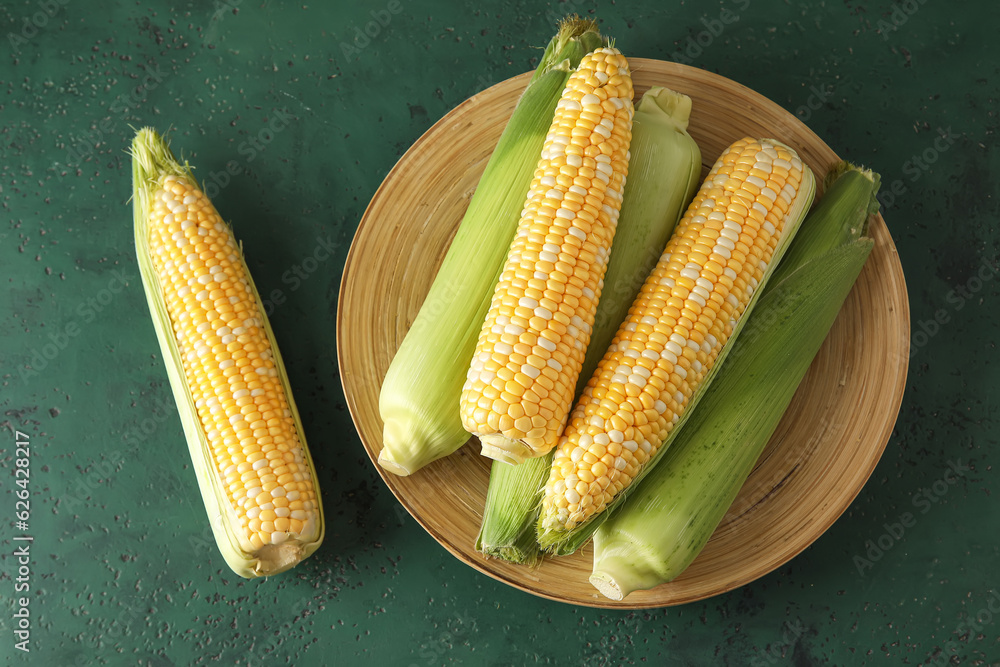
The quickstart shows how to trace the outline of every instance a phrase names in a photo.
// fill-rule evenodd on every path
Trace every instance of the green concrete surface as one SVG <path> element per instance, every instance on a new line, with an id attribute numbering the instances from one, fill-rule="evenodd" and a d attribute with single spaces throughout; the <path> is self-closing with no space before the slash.
<path id="1" fill-rule="evenodd" d="M 822 2 L 457 2 L 414 0 L 338 2 L 5 0 L 1 3 L 0 128 L 0 411 L 0 599 L 0 656 L 11 665 L 797 665 L 1000 665 L 1000 579 L 998 564 L 996 337 L 1000 79 L 996 5 L 933 0 Z M 427 128 L 471 94 L 532 68 L 559 15 L 591 12 L 630 56 L 680 60 L 741 82 L 796 113 L 840 154 L 882 173 L 884 210 L 907 277 L 913 327 L 910 375 L 896 428 L 873 477 L 846 513 L 805 552 L 769 575 L 729 593 L 687 606 L 632 612 L 584 608 L 543 600 L 497 582 L 456 560 L 401 509 L 366 456 L 346 408 L 335 353 L 337 294 L 347 250 L 365 206 L 393 164 Z M 194 164 L 226 220 L 232 220 L 261 293 L 275 296 L 269 307 L 323 485 L 328 537 L 319 552 L 295 570 L 269 580 L 245 581 L 231 574 L 212 542 L 141 287 L 132 241 L 128 141 L 141 124 L 171 131 L 173 146 Z M 15 524 L 19 432 L 28 438 L 31 501 L 27 527 Z"/>

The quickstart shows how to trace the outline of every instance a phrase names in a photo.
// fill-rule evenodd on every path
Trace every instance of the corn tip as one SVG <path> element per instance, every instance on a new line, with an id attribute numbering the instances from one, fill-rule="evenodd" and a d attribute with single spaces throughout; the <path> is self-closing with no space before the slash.
<path id="1" fill-rule="evenodd" d="M 671 89 L 659 86 L 654 86 L 646 91 L 636 107 L 637 112 L 657 114 L 677 126 L 679 130 L 686 131 L 689 124 L 690 115 L 692 110 L 692 100 L 688 95 Z"/>

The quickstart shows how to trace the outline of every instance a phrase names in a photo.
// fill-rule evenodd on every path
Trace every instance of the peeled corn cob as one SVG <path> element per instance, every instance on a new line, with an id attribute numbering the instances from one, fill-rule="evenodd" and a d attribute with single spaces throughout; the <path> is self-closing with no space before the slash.
<path id="1" fill-rule="evenodd" d="M 868 216 L 877 212 L 878 175 L 843 162 L 830 173 L 824 196 L 811 213 L 766 288 L 754 312 L 726 362 L 725 373 L 712 384 L 698 408 L 659 463 L 634 492 L 594 534 L 594 566 L 590 582 L 608 598 L 620 600 L 634 590 L 647 589 L 676 578 L 695 560 L 732 504 L 789 405 L 796 390 L 825 338 L 873 247 L 873 240 L 865 237 Z"/>
<path id="2" fill-rule="evenodd" d="M 769 270 L 780 257 L 813 199 L 815 188 L 812 173 L 791 149 L 777 141 L 745 138 L 732 144 L 718 159 L 673 234 L 659 262 L 645 282 L 631 310 L 573 412 L 553 459 L 538 524 L 538 541 L 543 548 L 560 554 L 574 550 L 597 526 L 590 526 L 643 472 L 702 391 Z"/>
<path id="3" fill-rule="evenodd" d="M 461 399 L 461 415 L 465 428 L 480 439 L 483 455 L 512 464 L 546 454 L 555 446 L 572 404 L 574 390 L 588 344 L 620 208 L 628 165 L 633 111 L 632 84 L 626 59 L 616 48 L 603 47 L 585 56 L 571 77 L 558 104 L 508 257 L 479 337 Z"/>
<path id="4" fill-rule="evenodd" d="M 579 395 L 617 331 L 645 278 L 656 263 L 673 230 L 700 183 L 701 154 L 696 142 L 686 131 L 691 111 L 691 98 L 666 88 L 654 87 L 646 91 L 636 108 L 633 122 L 628 179 L 591 338 L 576 391 Z M 487 555 L 518 563 L 536 561 L 539 555 L 535 529 L 543 488 L 548 477 L 552 456 L 552 452 L 545 456 L 529 459 L 515 466 L 495 461 L 492 466 L 481 528 L 475 548 Z"/>
<path id="5" fill-rule="evenodd" d="M 151 128 L 139 130 L 132 145 L 136 252 L 143 285 L 203 498 L 218 546 L 230 568 L 245 578 L 275 574 L 292 567 L 318 549 L 325 531 L 318 482 L 275 339 L 233 233 L 197 184 L 188 167 L 177 162 L 163 139 Z"/>
<path id="6" fill-rule="evenodd" d="M 459 400 L 472 354 L 496 284 L 511 243 L 537 161 L 557 103 L 569 77 L 584 55 L 602 43 L 595 21 L 570 17 L 561 22 L 500 138 L 421 309 L 394 356 L 381 387 L 378 410 L 384 422 L 383 447 L 378 457 L 381 468 L 398 475 L 410 475 L 431 462 L 455 452 L 470 438 L 460 417 Z"/>

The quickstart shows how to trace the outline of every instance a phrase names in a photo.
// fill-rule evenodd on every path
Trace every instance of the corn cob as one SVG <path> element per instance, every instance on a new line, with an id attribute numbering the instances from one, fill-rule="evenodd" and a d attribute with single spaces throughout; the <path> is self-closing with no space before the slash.
<path id="1" fill-rule="evenodd" d="M 654 87 L 646 91 L 636 108 L 633 122 L 628 179 L 592 335 L 576 390 L 578 396 L 615 335 L 643 281 L 655 264 L 671 233 L 700 184 L 701 156 L 697 143 L 686 131 L 691 110 L 691 98 L 666 88 Z M 536 561 L 539 556 L 535 528 L 543 488 L 548 477 L 553 452 L 514 466 L 493 462 L 481 528 L 475 547 L 485 555 L 519 563 Z"/>
<path id="2" fill-rule="evenodd" d="M 558 104 L 508 257 L 484 322 L 461 398 L 461 414 L 465 428 L 480 439 L 483 455 L 511 464 L 546 454 L 555 446 L 566 420 L 589 339 L 619 213 L 628 165 L 633 111 L 632 84 L 626 59 L 616 48 L 604 47 L 586 55 L 570 78 Z"/>
<path id="3" fill-rule="evenodd" d="M 519 101 L 493 153 L 421 309 L 392 360 L 380 390 L 379 411 L 385 425 L 379 463 L 384 470 L 399 475 L 410 475 L 424 466 L 457 450 L 470 438 L 460 418 L 459 400 L 469 363 L 496 284 L 512 240 L 537 161 L 556 106 L 571 71 L 586 53 L 601 45 L 601 38 L 594 21 L 571 17 L 562 21 Z"/>
<path id="4" fill-rule="evenodd" d="M 634 298 L 657 261 L 679 220 L 698 189 L 701 181 L 701 151 L 687 131 L 692 105 L 691 97 L 663 87 L 652 87 L 645 92 L 636 107 L 630 151 L 628 183 L 625 188 L 621 212 L 597 310 L 591 339 L 576 387 L 575 398 L 581 394 L 629 311 Z"/>
<path id="5" fill-rule="evenodd" d="M 538 542 L 544 549 L 562 554 L 576 549 L 596 528 L 594 521 L 642 474 L 681 419 L 697 400 L 771 267 L 779 259 L 813 200 L 815 186 L 812 173 L 791 149 L 777 141 L 746 138 L 733 143 L 716 162 L 672 236 L 660 260 L 643 287 L 572 414 L 553 459 L 538 525 Z"/>
<path id="6" fill-rule="evenodd" d="M 590 582 L 608 598 L 619 600 L 635 590 L 648 589 L 678 577 L 702 550 L 749 475 L 780 420 L 842 306 L 872 248 L 874 241 L 865 237 L 866 219 L 877 210 L 878 175 L 844 164 L 833 170 L 824 194 L 783 259 L 726 362 L 724 374 L 709 388 L 697 409 L 655 469 L 594 534 L 594 566 Z"/>
<path id="7" fill-rule="evenodd" d="M 317 479 L 275 340 L 233 233 L 197 184 L 188 167 L 177 162 L 165 141 L 151 128 L 139 130 L 132 144 L 134 218 L 137 259 L 150 310 L 210 523 L 225 561 L 237 574 L 247 578 L 274 574 L 289 569 L 315 551 L 323 540 L 324 524 Z"/>

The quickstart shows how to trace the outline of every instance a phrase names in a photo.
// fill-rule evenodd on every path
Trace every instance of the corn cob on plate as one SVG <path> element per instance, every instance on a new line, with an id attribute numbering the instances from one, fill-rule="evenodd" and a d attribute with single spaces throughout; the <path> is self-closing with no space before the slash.
<path id="1" fill-rule="evenodd" d="M 593 551 L 589 544 L 570 556 L 546 559 L 535 569 L 486 558 L 474 550 L 492 461 L 480 455 L 476 440 L 407 478 L 379 472 L 406 510 L 446 549 L 477 570 L 537 596 L 569 603 L 608 608 L 647 608 L 678 604 L 717 595 L 772 571 L 802 551 L 830 526 L 860 491 L 883 451 L 898 413 L 907 371 L 909 323 L 905 283 L 885 222 L 879 216 L 870 230 L 876 245 L 859 279 L 777 431 L 729 512 L 699 557 L 678 579 L 648 591 L 637 591 L 621 602 L 603 598 L 589 583 Z M 495 85 L 467 100 L 420 137 L 389 174 L 368 207 L 352 245 L 342 281 L 338 314 L 338 353 L 345 394 L 359 435 L 374 464 L 381 449 L 381 424 L 377 411 L 379 385 L 392 357 L 414 317 L 500 132 L 530 73 Z M 636 100 L 651 86 L 664 86 L 691 96 L 693 105 L 688 131 L 701 147 L 705 174 L 717 155 L 740 137 L 773 137 L 792 147 L 819 179 L 840 157 L 795 117 L 762 96 L 724 77 L 675 63 L 629 57 Z M 409 215 L 407 226 L 396 224 Z"/>

